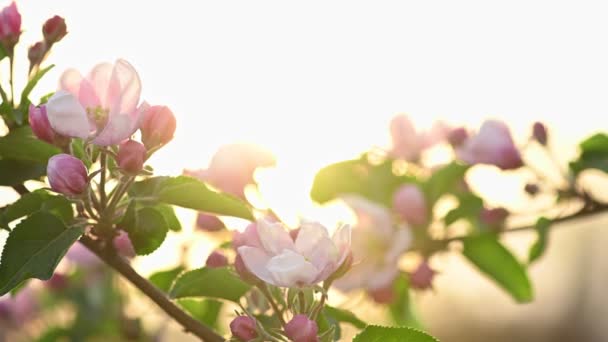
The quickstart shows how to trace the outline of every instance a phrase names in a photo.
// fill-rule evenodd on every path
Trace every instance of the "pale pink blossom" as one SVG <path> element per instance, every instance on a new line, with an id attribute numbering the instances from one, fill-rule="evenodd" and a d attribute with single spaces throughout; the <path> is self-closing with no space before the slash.
<path id="1" fill-rule="evenodd" d="M 477 134 L 467 139 L 461 146 L 456 149 L 456 153 L 460 159 L 471 165 L 478 164 L 487 164 L 494 165 L 504 170 L 520 168 L 523 164 L 520 153 L 515 145 L 508 127 L 505 123 L 495 120 L 487 120 L 482 125 Z"/>
<path id="2" fill-rule="evenodd" d="M 319 223 L 313 222 L 302 222 L 295 242 L 284 225 L 278 222 L 274 223 L 264 220 L 259 220 L 256 225 L 257 239 L 252 236 L 246 240 L 245 245 L 241 245 L 237 250 L 248 270 L 260 279 L 269 284 L 282 287 L 297 287 L 313 285 L 326 279 L 340 267 L 350 252 L 350 227 L 346 225 L 340 226 L 330 239 L 327 229 Z M 259 239 L 260 245 L 256 245 Z"/>
<path id="3" fill-rule="evenodd" d="M 141 112 L 146 108 L 148 104 L 138 105 L 140 99 L 141 85 L 139 77 L 135 70 L 127 61 L 120 59 L 114 64 L 104 63 L 96 65 L 87 76 L 83 77 L 78 71 L 71 69 L 64 72 L 61 78 L 59 90 L 50 98 L 47 104 L 47 110 L 49 121 L 54 130 L 66 136 L 86 139 L 91 138 L 94 144 L 102 146 L 117 144 L 129 138 L 139 127 Z"/>
<path id="4" fill-rule="evenodd" d="M 402 219 L 413 225 L 424 225 L 428 220 L 428 208 L 426 202 L 425 196 L 421 189 L 416 185 L 412 184 L 406 184 L 397 189 L 394 195 L 393 202 L 393 207 L 396 213 L 400 215 Z"/>
<path id="5" fill-rule="evenodd" d="M 257 168 L 270 167 L 275 165 L 275 158 L 270 152 L 258 146 L 241 143 L 227 145 L 220 147 L 213 157 L 207 169 L 192 171 L 186 170 L 184 173 L 200 179 L 210 184 L 220 190 L 234 195 L 241 198 L 245 198 L 244 191 L 245 187 L 249 184 L 255 184 L 254 177 L 254 173 Z"/>
<path id="6" fill-rule="evenodd" d="M 318 327 L 315 321 L 309 319 L 306 315 L 302 314 L 298 314 L 293 317 L 284 327 L 285 334 L 291 341 L 296 342 L 316 342 L 319 340 L 317 335 L 318 333 Z"/>
<path id="7" fill-rule="evenodd" d="M 357 221 L 352 230 L 352 242 L 351 246 L 353 258 L 352 268 L 341 278 L 335 282 L 335 286 L 344 291 L 349 291 L 356 288 L 362 288 L 370 290 L 378 290 L 390 286 L 399 272 L 398 263 L 401 256 L 410 246 L 413 238 L 410 228 L 406 226 L 400 227 L 395 227 L 389 210 L 362 197 L 354 196 L 347 196 L 342 199 L 352 208 L 357 217 Z"/>
<path id="8" fill-rule="evenodd" d="M 417 161 L 420 157 L 422 152 L 445 139 L 451 129 L 444 123 L 439 121 L 434 123 L 430 130 L 426 131 L 417 131 L 412 121 L 405 115 L 397 115 L 390 122 L 391 147 L 390 154 L 395 158 L 403 159 L 409 161 Z"/>

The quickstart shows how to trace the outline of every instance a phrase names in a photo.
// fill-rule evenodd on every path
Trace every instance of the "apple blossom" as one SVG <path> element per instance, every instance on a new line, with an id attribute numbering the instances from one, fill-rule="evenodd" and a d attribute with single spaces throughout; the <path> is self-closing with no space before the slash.
<path id="1" fill-rule="evenodd" d="M 60 81 L 60 89 L 47 101 L 47 111 L 50 124 L 56 132 L 71 137 L 77 137 L 85 139 L 91 137 L 93 143 L 102 146 L 117 144 L 129 138 L 139 127 L 141 114 L 147 105 L 138 106 L 141 88 L 139 76 L 133 67 L 126 60 L 118 59 L 114 65 L 107 63 L 99 64 L 93 68 L 85 79 L 78 71 L 71 69 L 64 72 Z"/>
<path id="2" fill-rule="evenodd" d="M 449 129 L 445 123 L 441 122 L 437 122 L 427 131 L 417 131 L 408 116 L 404 115 L 397 115 L 390 121 L 390 131 L 392 143 L 390 153 L 393 157 L 403 159 L 409 161 L 417 161 L 424 150 L 429 148 L 438 143 L 445 138 L 449 131 Z"/>
<path id="3" fill-rule="evenodd" d="M 70 196 L 76 196 L 81 194 L 87 189 L 88 183 L 87 169 L 86 168 L 82 161 L 68 154 L 57 154 L 49 159 L 47 167 L 47 175 L 51 188 L 55 191 L 62 194 Z"/>
<path id="4" fill-rule="evenodd" d="M 258 337 L 258 334 L 256 330 L 256 324 L 254 319 L 247 316 L 237 316 L 230 324 L 230 330 L 233 336 L 239 340 L 245 342 L 250 341 Z"/>
<path id="5" fill-rule="evenodd" d="M 356 215 L 357 220 L 352 230 L 352 243 L 351 247 L 353 260 L 352 268 L 341 278 L 335 282 L 335 286 L 344 291 L 349 291 L 356 288 L 363 288 L 371 290 L 377 290 L 390 286 L 399 272 L 398 263 L 400 256 L 410 247 L 413 237 L 409 227 L 395 227 L 389 210 L 362 197 L 356 196 L 347 196 L 342 199 L 349 205 Z"/>
<path id="6" fill-rule="evenodd" d="M 428 222 L 428 210 L 424 193 L 422 191 L 417 185 L 411 184 L 406 184 L 397 189 L 393 198 L 393 208 L 404 220 L 413 225 L 422 225 Z"/>
<path id="7" fill-rule="evenodd" d="M 176 129 L 176 120 L 174 115 L 168 107 L 164 106 L 150 106 L 144 111 L 140 128 L 142 135 L 142 140 L 145 146 L 149 149 L 163 145 L 172 140 Z"/>
<path id="8" fill-rule="evenodd" d="M 489 164 L 494 165 L 504 170 L 520 168 L 523 164 L 520 153 L 514 143 L 509 130 L 505 123 L 495 120 L 487 120 L 482 125 L 478 133 L 467 139 L 456 151 L 459 158 L 469 164 Z"/>
<path id="9" fill-rule="evenodd" d="M 28 118 L 31 129 L 34 134 L 37 138 L 42 140 L 48 143 L 58 145 L 64 145 L 68 143 L 68 138 L 62 136 L 54 131 L 50 125 L 47 114 L 46 108 L 45 104 L 37 107 L 30 104 Z"/>
<path id="10" fill-rule="evenodd" d="M 294 287 L 309 286 L 325 280 L 335 272 L 343 263 L 350 251 L 350 226 L 344 225 L 339 227 L 330 239 L 326 228 L 317 222 L 302 222 L 296 241 L 292 239 L 289 233 L 281 223 L 272 223 L 263 219 L 257 221 L 256 229 L 258 240 L 253 236 L 246 240 L 237 250 L 248 270 L 260 279 L 269 284 L 281 287 Z M 260 247 L 256 245 L 259 239 Z"/>
<path id="11" fill-rule="evenodd" d="M 284 327 L 285 334 L 291 341 L 296 342 L 318 342 L 318 327 L 315 321 L 309 319 L 306 315 L 302 314 L 298 314 L 293 317 Z"/>
<path id="12" fill-rule="evenodd" d="M 67 33 L 67 29 L 64 18 L 56 15 L 46 21 L 43 26 L 43 34 L 45 42 L 50 45 L 60 41 Z"/>

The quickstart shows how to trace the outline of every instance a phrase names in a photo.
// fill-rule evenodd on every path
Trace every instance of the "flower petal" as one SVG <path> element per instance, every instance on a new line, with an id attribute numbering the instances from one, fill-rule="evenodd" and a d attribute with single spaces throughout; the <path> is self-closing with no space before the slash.
<path id="1" fill-rule="evenodd" d="M 104 103 L 113 111 L 123 114 L 135 112 L 140 99 L 141 87 L 141 81 L 134 67 L 122 58 L 116 61 L 113 69 L 107 91 L 107 96 Z"/>
<path id="2" fill-rule="evenodd" d="M 338 250 L 339 255 L 337 263 L 338 268 L 343 262 L 348 255 L 351 249 L 351 229 L 350 225 L 342 225 L 333 233 L 332 239 L 334 244 Z"/>
<path id="3" fill-rule="evenodd" d="M 284 249 L 294 249 L 294 244 L 292 238 L 281 223 L 273 223 L 263 219 L 258 221 L 257 229 L 260 240 L 265 250 L 274 255 L 280 254 Z"/>
<path id="4" fill-rule="evenodd" d="M 330 241 L 328 233 L 326 228 L 319 223 L 315 222 L 302 222 L 297 238 L 295 242 L 295 247 L 298 252 L 308 258 L 312 255 L 315 250 L 320 248 L 319 244 L 324 240 Z"/>
<path id="5" fill-rule="evenodd" d="M 74 96 L 78 96 L 79 91 L 81 82 L 82 82 L 83 78 L 79 71 L 72 69 L 68 69 L 61 75 L 59 89 L 66 91 L 74 95 Z"/>
<path id="6" fill-rule="evenodd" d="M 258 248 L 246 246 L 242 246 L 238 248 L 238 252 L 246 266 L 249 271 L 262 280 L 270 284 L 275 285 L 273 278 L 270 272 L 267 268 L 267 264 L 270 259 L 270 256 L 262 250 Z"/>
<path id="7" fill-rule="evenodd" d="M 97 135 L 93 141 L 94 144 L 102 146 L 106 146 L 120 143 L 130 137 L 136 129 L 134 119 L 130 115 L 124 114 L 116 115 L 110 116 L 109 120 L 99 135 Z"/>
<path id="8" fill-rule="evenodd" d="M 274 285 L 285 287 L 292 287 L 312 284 L 318 273 L 317 269 L 301 255 L 291 250 L 286 249 L 280 254 L 270 259 L 266 266 L 274 280 Z"/>
<path id="9" fill-rule="evenodd" d="M 87 138 L 89 136 L 90 130 L 89 120 L 83 107 L 73 95 L 65 91 L 60 90 L 51 97 L 46 105 L 49 122 L 52 128 L 57 132 L 63 135 L 71 137 Z"/>

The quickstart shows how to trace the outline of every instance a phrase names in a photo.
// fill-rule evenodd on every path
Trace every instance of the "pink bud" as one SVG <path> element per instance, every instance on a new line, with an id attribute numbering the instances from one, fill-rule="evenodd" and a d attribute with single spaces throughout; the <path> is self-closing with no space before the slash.
<path id="1" fill-rule="evenodd" d="M 389 285 L 389 286 L 382 288 L 367 291 L 368 295 L 377 303 L 382 304 L 388 304 L 392 303 L 395 299 L 395 295 L 392 284 Z"/>
<path id="2" fill-rule="evenodd" d="M 133 175 L 139 173 L 143 168 L 144 163 L 146 159 L 146 148 L 140 143 L 136 141 L 132 140 L 128 140 L 120 144 L 120 145 L 117 157 L 117 163 L 120 168 L 126 173 Z"/>
<path id="3" fill-rule="evenodd" d="M 37 42 L 28 49 L 28 57 L 30 64 L 30 69 L 34 67 L 35 65 L 39 65 L 43 60 L 46 53 L 47 52 L 46 45 L 44 42 Z"/>
<path id="4" fill-rule="evenodd" d="M 414 225 L 422 225 L 427 223 L 428 214 L 425 196 L 417 185 L 408 184 L 400 187 L 396 192 L 393 198 L 393 206 L 395 211 L 406 221 Z"/>
<path id="5" fill-rule="evenodd" d="M 480 219 L 484 224 L 492 226 L 499 226 L 503 224 L 509 214 L 507 210 L 503 208 L 493 208 L 491 209 L 483 208 L 480 214 Z"/>
<path id="6" fill-rule="evenodd" d="M 208 257 L 206 261 L 206 266 L 210 268 L 216 268 L 223 267 L 228 265 L 228 260 L 226 256 L 219 251 L 218 250 L 214 250 Z"/>
<path id="7" fill-rule="evenodd" d="M 57 154 L 49 159 L 47 167 L 47 175 L 51 188 L 57 192 L 69 196 L 76 196 L 81 194 L 87 189 L 88 183 L 87 170 L 82 161 L 68 154 Z"/>
<path id="8" fill-rule="evenodd" d="M 21 33 L 21 16 L 18 10 L 15 2 L 13 1 L 10 5 L 4 8 L 0 13 L 0 41 L 3 45 L 9 55 L 13 55 L 12 54 L 14 47 L 19 40 L 19 37 Z"/>
<path id="9" fill-rule="evenodd" d="M 538 141 L 541 145 L 547 145 L 548 135 L 546 127 L 543 123 L 539 122 L 535 122 L 533 125 L 533 135 L 534 139 Z"/>
<path id="10" fill-rule="evenodd" d="M 261 283 L 261 280 L 254 275 L 247 267 L 244 262 L 241 256 L 237 253 L 235 260 L 234 266 L 237 273 L 243 281 L 244 281 L 250 284 L 257 284 Z"/>
<path id="11" fill-rule="evenodd" d="M 59 145 L 66 144 L 69 139 L 60 135 L 53 130 L 49 122 L 45 104 L 37 107 L 30 105 L 29 110 L 29 114 L 28 118 L 31 129 L 35 136 L 40 139 L 51 144 Z"/>
<path id="12" fill-rule="evenodd" d="M 447 139 L 450 144 L 455 147 L 462 145 L 466 140 L 468 137 L 468 132 L 464 127 L 460 127 L 458 128 L 452 129 L 448 134 Z"/>
<path id="13" fill-rule="evenodd" d="M 302 314 L 298 314 L 293 317 L 291 321 L 287 323 L 284 327 L 285 335 L 294 342 L 314 342 L 318 341 L 318 327 L 315 321 L 309 319 L 306 315 Z"/>
<path id="14" fill-rule="evenodd" d="M 524 165 L 520 153 L 512 138 L 508 126 L 503 122 L 495 120 L 487 120 L 482 125 L 476 135 L 470 137 L 460 146 L 456 150 L 458 157 L 462 160 L 472 165 L 477 164 L 487 164 L 494 165 L 504 170 L 516 169 Z"/>
<path id="15" fill-rule="evenodd" d="M 198 229 L 205 231 L 213 232 L 218 231 L 225 229 L 224 223 L 216 216 L 202 213 L 199 213 L 197 217 L 196 225 Z"/>
<path id="16" fill-rule="evenodd" d="M 43 32 L 44 40 L 50 45 L 60 41 L 67 33 L 67 29 L 64 18 L 56 15 L 46 21 L 43 26 Z"/>
<path id="17" fill-rule="evenodd" d="M 54 291 L 61 291 L 66 289 L 69 285 L 68 277 L 66 275 L 58 273 L 55 273 L 49 280 L 45 282 L 45 286 Z"/>
<path id="18" fill-rule="evenodd" d="M 127 233 L 121 230 L 119 234 L 114 238 L 113 243 L 114 247 L 119 254 L 127 258 L 133 258 L 137 255 Z"/>
<path id="19" fill-rule="evenodd" d="M 430 268 L 430 266 L 427 261 L 423 261 L 418 267 L 410 276 L 410 287 L 421 290 L 432 288 L 432 283 L 434 276 L 436 272 Z"/>
<path id="20" fill-rule="evenodd" d="M 540 190 L 539 186 L 537 184 L 529 183 L 527 184 L 526 184 L 524 188 L 525 192 L 531 196 L 535 196 Z"/>
<path id="21" fill-rule="evenodd" d="M 172 140 L 176 127 L 176 120 L 174 115 L 168 107 L 164 106 L 152 106 L 147 108 L 143 115 L 143 119 L 141 123 L 140 128 L 142 135 L 142 141 L 147 148 L 157 147 L 165 144 Z"/>
<path id="22" fill-rule="evenodd" d="M 258 334 L 256 330 L 256 325 L 255 320 L 247 316 L 237 316 L 230 324 L 230 328 L 232 335 L 240 341 L 244 341 L 244 342 L 252 340 L 258 337 Z"/>

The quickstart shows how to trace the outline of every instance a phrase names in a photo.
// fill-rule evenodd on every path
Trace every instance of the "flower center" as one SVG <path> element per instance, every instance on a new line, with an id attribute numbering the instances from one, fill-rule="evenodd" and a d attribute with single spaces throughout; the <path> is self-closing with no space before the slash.
<path id="1" fill-rule="evenodd" d="M 97 128 L 100 129 L 104 127 L 107 123 L 109 115 L 109 110 L 105 109 L 100 106 L 93 107 L 95 108 L 87 107 L 86 110 L 89 119 L 94 122 Z"/>

